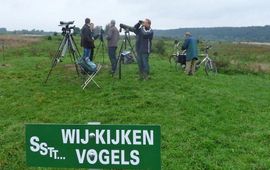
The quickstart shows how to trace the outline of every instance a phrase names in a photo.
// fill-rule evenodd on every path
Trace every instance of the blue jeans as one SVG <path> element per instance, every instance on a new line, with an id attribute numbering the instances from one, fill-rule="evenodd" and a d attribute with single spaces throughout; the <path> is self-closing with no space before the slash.
<path id="1" fill-rule="evenodd" d="M 91 49 L 85 48 L 84 49 L 83 54 L 83 58 L 85 61 L 90 60 L 91 54 Z"/>
<path id="2" fill-rule="evenodd" d="M 149 58 L 149 54 L 145 53 L 147 54 L 141 54 L 139 53 L 137 57 L 137 61 L 139 69 L 141 75 L 149 75 L 150 73 Z"/>
<path id="3" fill-rule="evenodd" d="M 117 63 L 116 53 L 117 47 L 109 47 L 108 49 L 109 57 L 111 62 L 112 68 L 112 72 L 115 72 L 116 71 Z"/>
<path id="4" fill-rule="evenodd" d="M 91 49 L 90 59 L 93 63 L 94 57 L 94 48 Z"/>

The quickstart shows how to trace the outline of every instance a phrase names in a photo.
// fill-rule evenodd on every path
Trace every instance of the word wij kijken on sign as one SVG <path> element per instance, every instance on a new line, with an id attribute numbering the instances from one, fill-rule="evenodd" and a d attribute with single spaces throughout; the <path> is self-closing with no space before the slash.
<path id="1" fill-rule="evenodd" d="M 52 167 L 75 168 L 97 168 L 110 169 L 114 168 L 121 169 L 138 169 L 161 170 L 160 141 L 160 126 L 110 125 L 67 125 L 45 124 L 26 124 L 26 161 L 28 166 L 37 167 Z"/>

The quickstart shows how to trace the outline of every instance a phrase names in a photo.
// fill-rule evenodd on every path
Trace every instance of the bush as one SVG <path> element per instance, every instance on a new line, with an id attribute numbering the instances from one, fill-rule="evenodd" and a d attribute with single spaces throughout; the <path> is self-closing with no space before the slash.
<path id="1" fill-rule="evenodd" d="M 165 45 L 166 45 L 164 40 L 161 39 L 159 40 L 155 43 L 154 42 L 153 48 L 153 52 L 161 55 L 164 55 L 166 51 L 166 49 Z"/>

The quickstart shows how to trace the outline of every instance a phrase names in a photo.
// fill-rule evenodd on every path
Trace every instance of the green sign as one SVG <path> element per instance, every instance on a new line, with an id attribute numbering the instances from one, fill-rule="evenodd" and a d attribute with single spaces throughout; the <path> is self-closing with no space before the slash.
<path id="1" fill-rule="evenodd" d="M 67 125 L 45 124 L 26 124 L 26 161 L 28 166 L 37 167 L 51 167 L 74 168 L 88 168 L 117 169 L 136 169 L 161 170 L 160 139 L 160 126 L 107 125 Z"/>

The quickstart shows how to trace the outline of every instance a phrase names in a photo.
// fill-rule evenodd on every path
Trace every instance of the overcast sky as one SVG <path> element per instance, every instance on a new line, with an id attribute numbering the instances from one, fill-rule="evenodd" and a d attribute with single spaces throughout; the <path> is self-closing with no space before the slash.
<path id="1" fill-rule="evenodd" d="M 85 18 L 88 17 L 97 25 L 105 25 L 112 19 L 116 20 L 118 24 L 122 23 L 130 25 L 134 25 L 139 19 L 150 18 L 153 24 L 152 27 L 156 29 L 162 29 L 186 27 L 208 27 L 231 26 L 249 26 L 260 25 L 258 26 L 270 25 L 270 0 L 0 0 L 0 27 L 5 27 L 9 30 L 22 29 L 41 29 L 47 31 L 60 31 L 58 25 L 60 20 L 69 21 L 74 20 L 77 27 L 82 27 Z"/>

